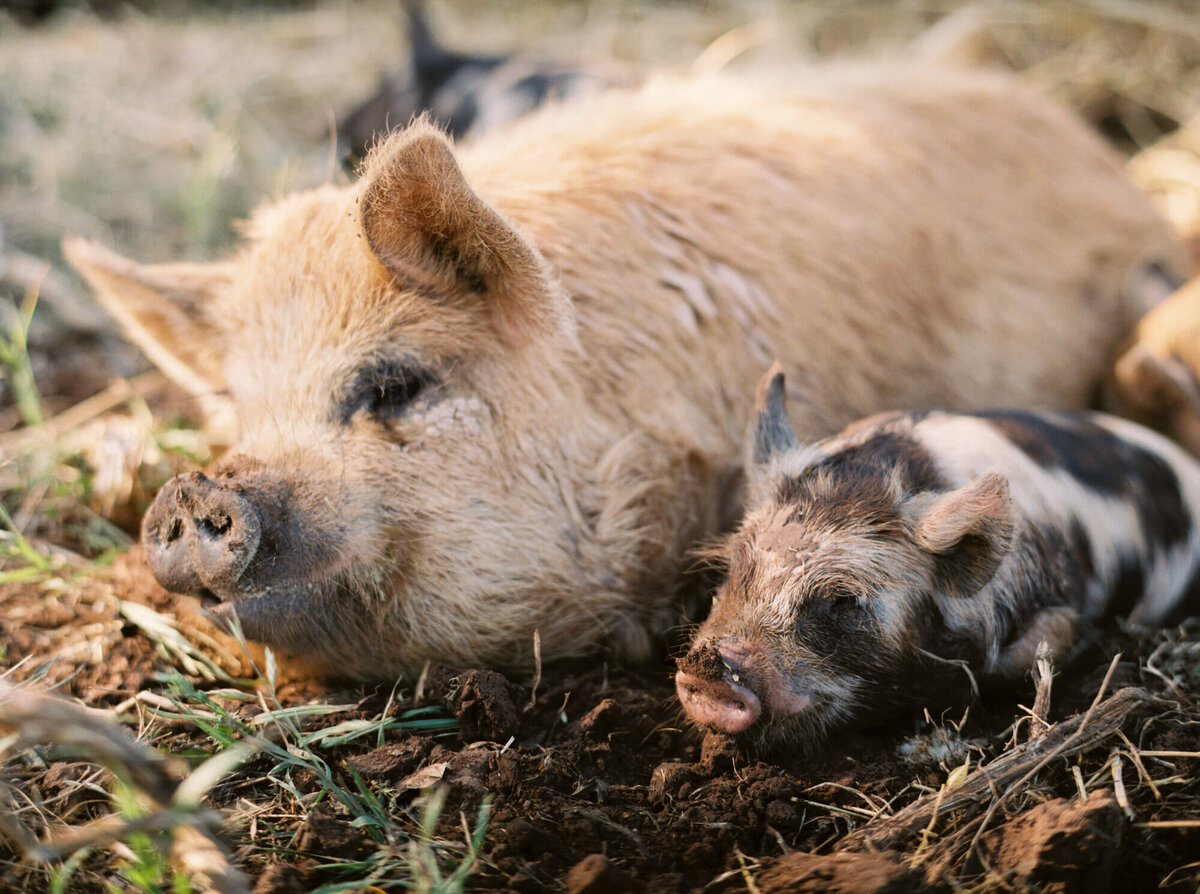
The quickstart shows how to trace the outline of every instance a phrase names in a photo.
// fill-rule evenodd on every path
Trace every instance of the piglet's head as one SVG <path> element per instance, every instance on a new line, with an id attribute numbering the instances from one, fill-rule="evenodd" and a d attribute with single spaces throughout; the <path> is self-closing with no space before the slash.
<path id="1" fill-rule="evenodd" d="M 923 702 L 944 685 L 948 665 L 935 659 L 970 659 L 982 646 L 954 633 L 963 618 L 978 610 L 980 596 L 1010 548 L 1012 525 L 1007 482 L 1000 474 L 984 474 L 958 489 L 945 486 L 936 464 L 911 434 L 907 416 L 874 417 L 831 439 L 809 447 L 798 444 L 785 411 L 783 373 L 776 366 L 761 383 L 747 453 L 751 501 L 740 528 L 715 553 L 729 571 L 676 676 L 677 693 L 686 712 L 698 724 L 747 737 L 765 747 L 789 742 L 802 748 L 818 746 L 832 727 L 873 716 L 881 709 Z"/>

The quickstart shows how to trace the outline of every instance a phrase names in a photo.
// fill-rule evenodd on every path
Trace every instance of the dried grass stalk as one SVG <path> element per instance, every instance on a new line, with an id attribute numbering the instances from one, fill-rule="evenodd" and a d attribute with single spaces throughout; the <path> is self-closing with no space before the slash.
<path id="1" fill-rule="evenodd" d="M 1129 687 L 1120 690 L 1082 715 L 1077 715 L 1053 725 L 1041 736 L 1016 746 L 988 764 L 975 770 L 953 792 L 929 793 L 890 817 L 881 817 L 849 835 L 840 843 L 838 850 L 853 851 L 892 849 L 920 836 L 935 817 L 961 810 L 969 814 L 976 814 L 989 804 L 1013 795 L 1030 783 L 1034 774 L 1054 759 L 1065 758 L 1093 748 L 1116 733 L 1131 712 L 1165 702 L 1145 689 Z"/>

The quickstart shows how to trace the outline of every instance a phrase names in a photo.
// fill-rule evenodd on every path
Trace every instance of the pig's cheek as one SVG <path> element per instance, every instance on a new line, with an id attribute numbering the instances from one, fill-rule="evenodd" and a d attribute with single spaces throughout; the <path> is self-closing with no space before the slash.
<path id="1" fill-rule="evenodd" d="M 411 416 L 412 424 L 418 427 L 422 435 L 429 438 L 458 437 L 477 438 L 483 434 L 485 423 L 491 418 L 486 405 L 479 397 L 469 396 L 460 396 L 442 399 L 416 410 Z"/>
<path id="2" fill-rule="evenodd" d="M 775 713 L 784 716 L 793 716 L 811 710 L 814 704 L 814 698 L 806 692 L 798 692 L 788 687 L 777 699 L 772 707 Z"/>

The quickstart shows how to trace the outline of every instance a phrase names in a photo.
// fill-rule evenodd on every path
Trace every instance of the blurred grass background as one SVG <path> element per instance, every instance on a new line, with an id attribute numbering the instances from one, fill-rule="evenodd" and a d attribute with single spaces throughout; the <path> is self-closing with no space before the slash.
<path id="1" fill-rule="evenodd" d="M 373 90 L 381 76 L 402 64 L 407 48 L 398 2 L 336 0 L 307 6 L 170 4 L 162 15 L 119 4 L 116 18 L 100 19 L 85 4 L 69 5 L 33 29 L 0 18 L 0 216 L 6 247 L 58 262 L 58 242 L 66 231 L 90 236 L 146 261 L 217 256 L 234 238 L 234 222 L 261 199 L 341 177 L 332 148 L 332 121 Z M 820 58 L 929 52 L 1010 66 L 1096 120 L 1118 113 L 1139 144 L 1149 145 L 1171 126 L 1196 115 L 1200 101 L 1200 4 L 1193 2 L 1021 2 L 971 3 L 860 0 L 792 3 L 727 0 L 673 3 L 608 0 L 481 4 L 454 0 L 429 4 L 435 32 L 445 44 L 463 50 L 507 53 L 521 51 L 567 59 L 617 60 L 639 73 L 687 69 L 711 43 L 739 26 L 754 26 L 754 43 L 734 65 L 780 67 Z"/>

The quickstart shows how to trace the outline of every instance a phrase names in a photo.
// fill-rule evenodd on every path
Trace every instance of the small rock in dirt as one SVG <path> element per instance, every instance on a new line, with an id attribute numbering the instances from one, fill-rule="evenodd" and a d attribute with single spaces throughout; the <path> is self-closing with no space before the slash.
<path id="1" fill-rule="evenodd" d="M 700 771 L 706 775 L 712 776 L 727 772 L 733 769 L 739 746 L 736 738 L 711 730 L 706 733 L 702 743 L 699 764 Z"/>
<path id="2" fill-rule="evenodd" d="M 613 698 L 605 698 L 580 719 L 580 728 L 583 733 L 598 737 L 604 736 L 621 725 L 623 718 L 623 713 L 619 704 Z"/>
<path id="3" fill-rule="evenodd" d="M 291 864 L 283 863 L 270 864 L 257 880 L 251 894 L 305 894 L 311 887 L 305 883 L 305 875 L 299 868 Z"/>
<path id="4" fill-rule="evenodd" d="M 766 819 L 768 824 L 777 830 L 790 830 L 799 825 L 800 815 L 794 806 L 787 801 L 779 800 L 773 800 L 766 805 Z"/>
<path id="5" fill-rule="evenodd" d="M 656 767 L 652 773 L 649 785 L 649 798 L 652 803 L 661 803 L 665 800 L 673 798 L 683 784 L 692 780 L 693 772 L 691 765 L 677 762 L 665 762 Z"/>
<path id="6" fill-rule="evenodd" d="M 756 882 L 761 894 L 862 894 L 909 894 L 927 889 L 921 872 L 904 867 L 896 855 L 884 852 L 875 854 L 839 853 L 828 855 L 792 853 L 777 859 L 757 875 Z"/>
<path id="7" fill-rule="evenodd" d="M 495 769 L 488 778 L 486 785 L 487 789 L 498 794 L 511 794 L 517 791 L 521 780 L 520 763 L 516 756 L 510 753 L 499 756 L 496 761 Z"/>
<path id="8" fill-rule="evenodd" d="M 482 741 L 506 742 L 518 731 L 521 715 L 515 703 L 522 691 L 499 673 L 488 670 L 472 670 L 459 674 L 445 701 L 446 708 L 458 718 L 462 742 Z"/>
<path id="9" fill-rule="evenodd" d="M 323 856 L 344 859 L 354 859 L 366 849 L 366 841 L 362 832 L 347 821 L 328 816 L 314 811 L 307 817 L 296 846 L 300 851 Z"/>
<path id="10" fill-rule="evenodd" d="M 1126 829 L 1126 821 L 1111 790 L 1094 791 L 1084 802 L 1059 798 L 1041 804 L 981 837 L 981 851 L 989 866 L 1001 872 L 1012 872 L 1018 881 L 1053 894 L 1098 894 L 1109 890 Z"/>
<path id="11" fill-rule="evenodd" d="M 682 856 L 681 865 L 687 868 L 696 880 L 708 877 L 719 867 L 728 854 L 728 848 L 719 840 L 706 837 L 688 846 Z"/>
<path id="12" fill-rule="evenodd" d="M 421 767 L 396 783 L 398 788 L 411 789 L 425 788 L 439 781 L 449 787 L 447 809 L 456 808 L 468 801 L 477 801 L 489 792 L 488 781 L 498 767 L 498 757 L 493 749 L 465 749 L 461 751 L 452 751 L 440 745 L 436 745 L 429 754 L 428 761 Z"/>
<path id="13" fill-rule="evenodd" d="M 567 894 L 606 894 L 630 890 L 628 876 L 604 854 L 594 853 L 585 857 L 570 870 L 566 878 Z"/>
<path id="14" fill-rule="evenodd" d="M 525 818 L 520 817 L 507 824 L 507 839 L 510 846 L 528 860 L 538 860 L 560 849 L 561 843 L 557 837 Z"/>
<path id="15" fill-rule="evenodd" d="M 401 741 L 386 744 L 367 753 L 346 758 L 346 764 L 365 779 L 382 779 L 393 781 L 410 774 L 425 762 L 433 748 L 434 744 L 432 738 L 421 736 L 411 736 Z"/>

